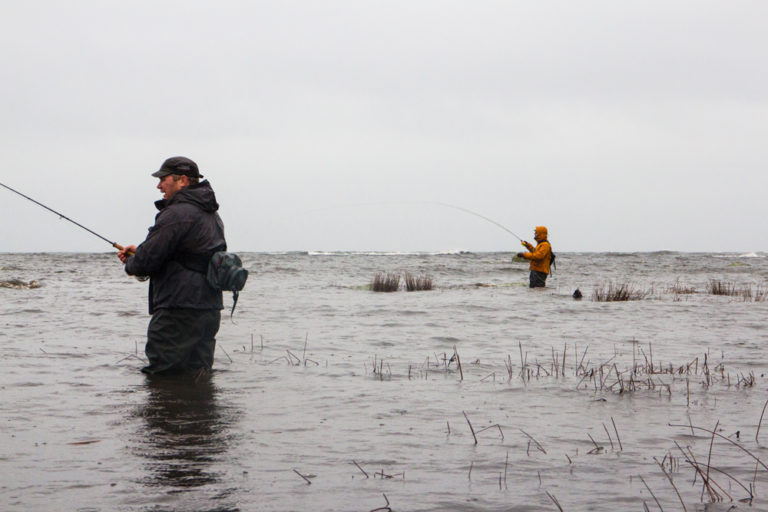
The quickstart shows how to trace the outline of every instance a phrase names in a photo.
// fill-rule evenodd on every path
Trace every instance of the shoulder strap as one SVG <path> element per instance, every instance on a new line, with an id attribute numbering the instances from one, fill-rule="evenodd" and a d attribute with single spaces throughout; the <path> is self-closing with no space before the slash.
<path id="1" fill-rule="evenodd" d="M 213 249 L 212 251 L 204 253 L 176 253 L 172 259 L 184 267 L 190 270 L 205 274 L 207 273 L 209 263 L 214 253 L 226 250 L 226 244 L 221 244 Z"/>

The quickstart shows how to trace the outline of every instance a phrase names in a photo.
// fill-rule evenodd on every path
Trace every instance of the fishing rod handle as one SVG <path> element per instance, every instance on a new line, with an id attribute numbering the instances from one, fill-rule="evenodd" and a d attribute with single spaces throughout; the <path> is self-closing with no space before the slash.
<path id="1" fill-rule="evenodd" d="M 124 250 L 125 248 L 116 242 L 112 244 L 114 248 L 118 249 L 120 251 Z M 125 253 L 129 256 L 132 256 L 136 253 L 132 250 Z"/>

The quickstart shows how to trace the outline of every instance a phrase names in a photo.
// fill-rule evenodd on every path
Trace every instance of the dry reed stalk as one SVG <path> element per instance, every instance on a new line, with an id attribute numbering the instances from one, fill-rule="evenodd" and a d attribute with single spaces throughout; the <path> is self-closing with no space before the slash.
<path id="1" fill-rule="evenodd" d="M 233 363 L 233 361 L 232 359 L 224 348 L 222 344 L 219 341 L 218 346 L 220 347 L 227 357 L 229 359 L 230 363 Z"/>
<path id="2" fill-rule="evenodd" d="M 511 357 L 508 353 L 507 360 L 505 360 L 505 364 L 508 374 L 508 380 L 511 381 L 513 376 L 513 370 L 511 361 Z"/>
<path id="3" fill-rule="evenodd" d="M 369 476 L 367 473 L 356 461 L 352 460 L 352 463 L 365 475 L 368 480 Z"/>
<path id="4" fill-rule="evenodd" d="M 547 454 L 546 450 L 544 449 L 538 441 L 529 434 L 523 430 L 521 429 L 517 429 L 521 432 L 531 441 L 535 444 L 537 448 L 545 454 Z"/>
<path id="5" fill-rule="evenodd" d="M 547 491 L 545 491 L 546 494 L 550 499 L 557 507 L 560 512 L 563 512 L 563 508 L 562 507 L 559 503 L 555 496 L 554 496 Z"/>
<path id="6" fill-rule="evenodd" d="M 764 414 L 765 414 L 766 408 L 767 406 L 768 408 L 768 400 L 767 400 L 762 410 L 758 424 L 757 430 L 756 432 L 755 439 L 759 444 L 758 438 Z"/>
<path id="7" fill-rule="evenodd" d="M 674 443 L 683 455 L 685 460 L 695 469 L 697 474 L 701 476 L 703 480 L 705 478 L 704 474 L 700 467 L 703 465 L 697 462 L 693 453 L 688 446 L 688 453 L 676 442 Z M 728 472 L 725 471 L 716 467 L 709 467 L 705 465 L 707 468 L 722 474 L 730 479 L 748 493 L 749 497 L 738 501 L 746 501 L 750 502 L 753 498 L 753 491 Z M 718 487 L 731 501 L 734 501 L 733 497 L 720 485 L 713 481 L 711 482 Z"/>
<path id="8" fill-rule="evenodd" d="M 478 441 L 473 427 L 466 413 L 467 412 L 462 411 L 465 418 L 469 426 L 474 439 L 474 444 L 477 445 Z"/>
<path id="9" fill-rule="evenodd" d="M 460 357 L 457 351 L 456 345 L 454 345 L 454 355 L 456 359 L 458 368 L 460 373 L 460 381 L 463 381 L 463 372 L 461 364 Z"/>
<path id="10" fill-rule="evenodd" d="M 659 465 L 662 472 L 667 478 L 675 491 L 678 497 L 682 507 L 685 512 L 687 512 L 687 508 L 671 476 L 667 472 L 663 466 L 664 465 Z M 658 460 L 654 457 L 654 461 L 658 464 Z"/>
<path id="11" fill-rule="evenodd" d="M 504 481 L 506 487 L 507 477 L 507 473 L 509 457 L 509 453 L 507 450 L 506 455 L 504 470 Z"/>
<path id="12" fill-rule="evenodd" d="M 498 428 L 499 432 L 500 432 L 501 440 L 504 440 L 504 436 L 503 431 L 500 425 L 499 424 L 496 424 L 488 426 L 476 431 L 477 435 L 484 431 L 495 427 Z"/>
<path id="13" fill-rule="evenodd" d="M 610 434 L 604 422 L 602 425 L 608 437 L 609 441 L 611 445 L 611 449 L 614 450 L 614 447 L 612 439 Z"/>
<path id="14" fill-rule="evenodd" d="M 381 512 L 385 511 L 388 512 L 392 512 L 391 508 L 390 507 L 390 503 L 386 495 L 387 494 L 383 494 L 386 504 L 385 506 L 373 509 L 369 512 Z"/>
<path id="15" fill-rule="evenodd" d="M 663 509 L 660 503 L 653 492 L 645 481 L 642 476 L 638 476 L 651 495 L 659 508 L 660 511 L 663 512 Z"/>
<path id="16" fill-rule="evenodd" d="M 701 496 L 700 498 L 703 502 L 703 494 L 705 490 L 709 493 L 711 502 L 719 501 L 719 495 L 712 488 L 708 473 L 706 473 L 701 470 L 701 466 L 696 459 L 695 455 L 690 447 L 687 447 L 687 454 L 681 447 L 680 449 L 686 459 L 686 461 L 694 467 L 695 471 L 693 484 L 695 485 L 697 477 L 700 476 L 703 483 Z"/>
<path id="17" fill-rule="evenodd" d="M 298 475 L 305 480 L 308 485 L 311 485 L 312 482 L 304 475 L 299 472 L 298 470 L 294 469 L 292 470 Z"/>
<path id="18" fill-rule="evenodd" d="M 567 347 L 567 343 L 564 343 L 562 362 L 561 374 L 564 378 L 565 376 L 566 354 Z"/>
<path id="19" fill-rule="evenodd" d="M 762 462 L 759 457 L 758 457 L 748 450 L 739 444 L 729 438 L 711 430 L 705 428 L 692 425 L 693 424 L 687 425 L 675 424 L 669 423 L 668 426 L 673 427 L 690 427 L 691 430 L 700 430 L 707 433 L 718 437 L 732 444 L 743 451 L 752 458 L 765 469 L 768 471 L 768 465 Z"/>
<path id="20" fill-rule="evenodd" d="M 620 451 L 623 451 L 623 447 L 621 442 L 617 428 L 614 420 L 612 416 L 611 419 L 614 429 L 617 439 L 620 449 Z"/>
<path id="21" fill-rule="evenodd" d="M 591 454 L 596 454 L 601 452 L 605 449 L 604 448 L 596 443 L 596 442 L 588 432 L 587 434 L 588 436 L 595 446 L 595 448 L 586 453 Z"/>

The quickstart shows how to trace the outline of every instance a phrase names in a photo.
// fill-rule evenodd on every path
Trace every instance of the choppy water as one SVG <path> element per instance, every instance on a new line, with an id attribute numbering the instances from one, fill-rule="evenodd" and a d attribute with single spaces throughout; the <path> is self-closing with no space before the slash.
<path id="1" fill-rule="evenodd" d="M 768 279 L 768 259 L 761 255 L 656 253 L 652 254 L 558 254 L 558 269 L 544 290 L 528 290 L 525 265 L 511 262 L 508 254 L 243 254 L 251 276 L 232 323 L 223 320 L 211 382 L 148 382 L 141 373 L 146 315 L 146 285 L 126 276 L 114 254 L 0 254 L 0 280 L 39 281 L 40 288 L 0 288 L 0 509 L 5 510 L 183 510 L 368 511 L 388 506 L 394 511 L 544 511 L 561 510 L 684 510 L 712 511 L 768 509 L 768 472 L 751 455 L 768 463 L 768 425 L 755 440 L 766 394 L 766 302 L 706 293 L 711 278 L 758 290 Z M 377 271 L 430 273 L 437 289 L 427 292 L 374 293 L 364 289 Z M 642 300 L 623 302 L 590 301 L 593 288 L 610 282 L 628 283 L 649 294 Z M 677 445 L 711 467 L 715 504 Z M 690 427 L 714 428 L 720 433 L 710 452 L 711 434 Z M 585 293 L 582 301 L 570 298 L 577 286 Z M 750 495 L 741 485 L 754 492 L 752 504 L 737 501 Z M 674 288 L 694 288 L 696 293 L 674 293 Z M 462 365 L 449 361 L 456 349 Z M 674 488 L 656 461 L 664 464 Z"/>

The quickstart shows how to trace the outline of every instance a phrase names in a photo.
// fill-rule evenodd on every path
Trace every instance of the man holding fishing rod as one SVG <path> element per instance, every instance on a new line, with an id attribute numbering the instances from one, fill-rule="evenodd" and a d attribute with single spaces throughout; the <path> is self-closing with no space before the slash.
<path id="1" fill-rule="evenodd" d="M 160 180 L 157 187 L 163 194 L 163 199 L 156 201 L 155 205 L 159 211 L 145 240 L 138 246 L 130 245 L 118 251 L 118 257 L 125 265 L 125 270 L 129 275 L 149 277 L 149 312 L 152 316 L 147 331 L 146 353 L 150 364 L 141 370 L 149 375 L 192 373 L 205 376 L 212 368 L 216 337 L 223 307 L 222 291 L 214 288 L 207 281 L 205 273 L 213 252 L 226 250 L 223 223 L 217 212 L 219 207 L 213 189 L 207 180 L 200 182 L 201 175 L 195 162 L 185 157 L 171 157 L 152 175 Z"/>
<path id="2" fill-rule="evenodd" d="M 550 265 L 552 258 L 552 253 L 551 246 L 547 239 L 548 233 L 547 228 L 543 226 L 537 226 L 534 232 L 534 239 L 537 243 L 536 247 L 527 241 L 521 240 L 521 244 L 527 248 L 529 252 L 521 252 L 517 253 L 517 257 L 530 260 L 530 267 L 529 288 L 545 287 L 546 280 L 550 272 Z"/>

